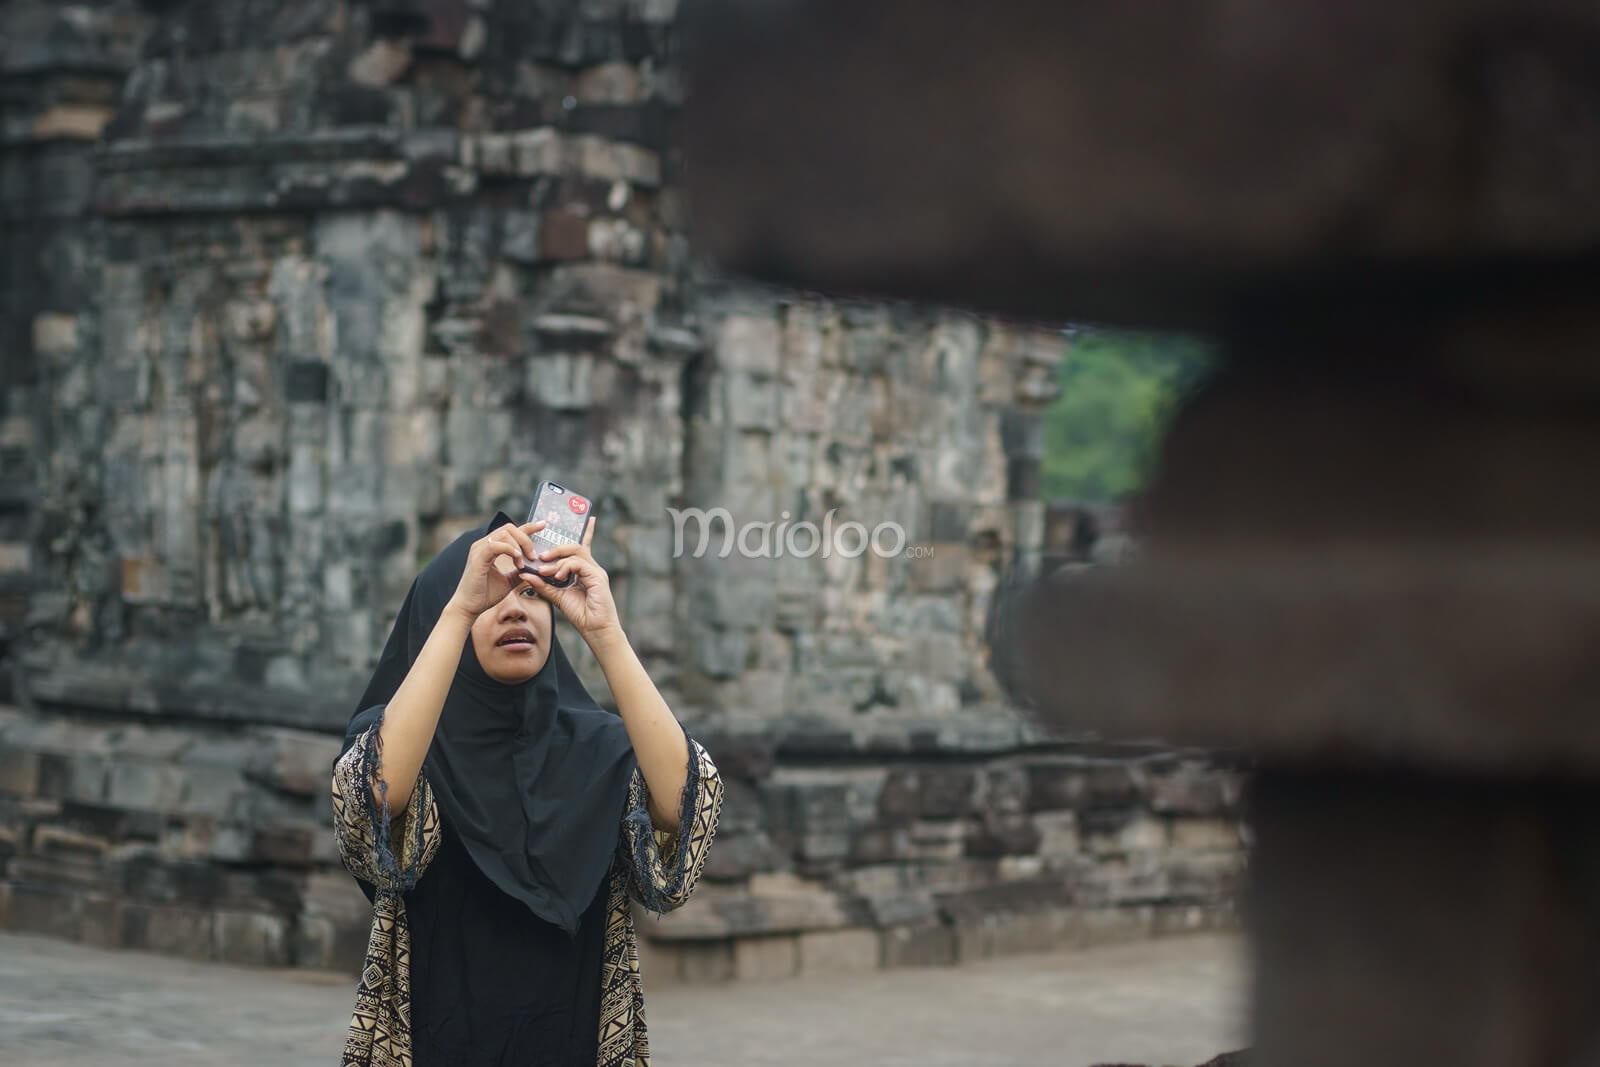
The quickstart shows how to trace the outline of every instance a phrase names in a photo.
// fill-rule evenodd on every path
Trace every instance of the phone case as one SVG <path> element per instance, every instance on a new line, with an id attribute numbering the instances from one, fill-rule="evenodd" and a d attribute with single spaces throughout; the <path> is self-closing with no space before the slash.
<path id="1" fill-rule="evenodd" d="M 586 497 L 560 484 L 547 480 L 540 484 L 526 522 L 544 520 L 546 527 L 532 535 L 537 547 L 543 548 L 581 542 L 587 522 L 592 511 L 592 502 Z M 565 581 L 549 583 L 561 588 L 571 585 L 576 579 L 569 575 Z"/>

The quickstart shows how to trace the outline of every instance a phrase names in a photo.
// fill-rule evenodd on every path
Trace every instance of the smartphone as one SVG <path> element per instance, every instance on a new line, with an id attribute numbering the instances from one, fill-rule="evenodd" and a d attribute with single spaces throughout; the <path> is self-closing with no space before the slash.
<path id="1" fill-rule="evenodd" d="M 545 528 L 531 535 L 537 549 L 541 552 L 550 547 L 581 542 L 592 510 L 592 502 L 586 497 L 560 484 L 546 480 L 540 484 L 525 522 L 545 521 Z M 575 582 L 575 577 L 570 575 L 563 581 L 546 580 L 558 588 L 565 588 Z"/>

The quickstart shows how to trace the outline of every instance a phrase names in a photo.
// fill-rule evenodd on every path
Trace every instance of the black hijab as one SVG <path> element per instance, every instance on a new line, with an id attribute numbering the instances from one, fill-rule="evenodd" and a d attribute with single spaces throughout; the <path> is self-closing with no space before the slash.
<path id="1" fill-rule="evenodd" d="M 447 831 L 455 834 L 483 874 L 539 917 L 572 933 L 605 877 L 616 845 L 635 757 L 621 719 L 592 700 L 557 641 L 552 624 L 549 658 L 540 673 L 518 686 L 499 683 L 486 674 L 467 640 L 422 769 L 437 799 Z M 382 716 L 459 583 L 471 544 L 511 520 L 499 511 L 488 525 L 463 533 L 423 568 L 406 596 L 375 671 L 348 726 L 342 752 Z"/>

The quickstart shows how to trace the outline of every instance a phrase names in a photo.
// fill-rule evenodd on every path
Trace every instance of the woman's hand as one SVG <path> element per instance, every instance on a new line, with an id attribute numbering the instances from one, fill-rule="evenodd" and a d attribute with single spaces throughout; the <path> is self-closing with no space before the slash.
<path id="1" fill-rule="evenodd" d="M 594 528 L 593 516 L 588 519 L 581 543 L 556 546 L 545 550 L 536 560 L 537 574 L 525 572 L 522 576 L 539 594 L 553 604 L 591 645 L 622 631 L 606 571 L 593 559 L 590 549 Z M 544 580 L 564 581 L 568 575 L 576 576 L 574 583 L 563 588 Z"/>
<path id="2" fill-rule="evenodd" d="M 537 560 L 537 550 L 530 536 L 545 526 L 542 520 L 518 526 L 508 523 L 492 531 L 471 545 L 462 576 L 448 606 L 465 615 L 470 623 L 479 615 L 501 601 L 510 592 L 524 583 L 527 575 L 518 572 L 519 567 Z"/>

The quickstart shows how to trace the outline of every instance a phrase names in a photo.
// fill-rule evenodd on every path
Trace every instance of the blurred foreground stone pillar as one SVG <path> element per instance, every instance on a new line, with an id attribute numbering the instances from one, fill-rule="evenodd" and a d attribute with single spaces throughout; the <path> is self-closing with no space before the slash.
<path id="1" fill-rule="evenodd" d="M 1034 318 L 1091 319 L 1209 331 L 1223 340 L 1224 366 L 1178 417 L 1136 520 L 1142 548 L 1135 563 L 1047 580 L 1021 612 L 1029 667 L 1015 684 L 1051 724 L 1113 736 L 1242 749 L 1258 760 L 1249 916 L 1257 966 L 1253 1066 L 1496 1067 L 1600 1063 L 1600 714 L 1600 496 L 1591 487 L 1600 457 L 1600 254 L 1600 8 L 1576 0 L 1305 4 L 1179 0 L 1154 13 L 1138 5 L 810 0 L 773 4 L 700 3 L 688 136 L 699 241 L 728 267 L 791 284 L 961 303 Z"/>

